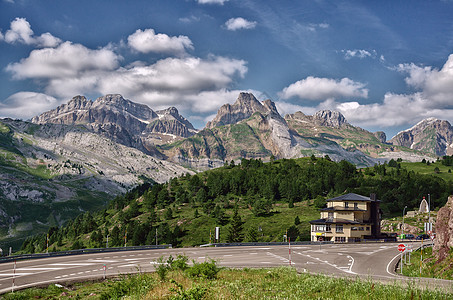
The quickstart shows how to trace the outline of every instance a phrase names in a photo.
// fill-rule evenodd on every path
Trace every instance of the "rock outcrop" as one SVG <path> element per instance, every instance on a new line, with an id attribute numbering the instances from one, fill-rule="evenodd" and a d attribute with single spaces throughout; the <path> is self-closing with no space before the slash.
<path id="1" fill-rule="evenodd" d="M 156 112 L 147 106 L 130 101 L 117 94 L 110 94 L 98 98 L 94 101 L 87 100 L 84 96 L 76 96 L 67 103 L 33 118 L 31 121 L 37 124 L 44 124 L 49 123 L 54 124 L 77 125 L 83 125 L 91 131 L 111 139 L 126 146 L 138 149 L 148 154 L 155 154 L 155 149 L 154 144 L 161 144 L 179 138 L 184 138 L 194 135 L 196 131 L 193 126 L 187 119 L 180 115 L 177 109 L 173 107 Z"/>
<path id="2" fill-rule="evenodd" d="M 432 153 L 438 156 L 453 155 L 453 129 L 451 125 L 448 121 L 435 119 L 436 118 L 429 118 L 421 121 L 411 128 L 404 131 L 400 132 L 388 142 L 392 144 L 407 147 L 411 149 L 423 151 Z"/>
<path id="3" fill-rule="evenodd" d="M 280 116 L 278 113 L 274 103 L 268 99 L 262 103 L 256 99 L 254 95 L 250 93 L 241 92 L 235 103 L 233 105 L 227 104 L 223 105 L 218 111 L 216 117 L 211 121 L 207 123 L 206 128 L 212 128 L 224 125 L 233 124 L 248 118 L 252 116 L 254 113 L 258 112 L 266 115 L 272 112 L 277 115 Z"/>
<path id="4" fill-rule="evenodd" d="M 447 203 L 438 211 L 437 216 L 435 228 L 436 233 L 436 237 L 434 241 L 433 252 L 435 253 L 437 260 L 442 260 L 447 257 L 449 253 L 453 247 L 453 196 L 449 196 Z"/>

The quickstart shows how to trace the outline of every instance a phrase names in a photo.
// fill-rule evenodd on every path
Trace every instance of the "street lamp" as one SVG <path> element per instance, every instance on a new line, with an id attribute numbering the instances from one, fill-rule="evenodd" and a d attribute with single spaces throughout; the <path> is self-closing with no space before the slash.
<path id="1" fill-rule="evenodd" d="M 406 205 L 403 209 L 403 215 L 402 230 L 402 238 L 403 240 L 404 232 L 404 223 L 405 211 L 407 207 Z"/>
<path id="2" fill-rule="evenodd" d="M 428 194 L 428 198 L 429 202 L 428 207 L 429 211 L 428 226 L 428 231 L 431 231 L 432 230 L 431 225 L 430 212 L 431 208 L 430 201 L 430 194 Z"/>

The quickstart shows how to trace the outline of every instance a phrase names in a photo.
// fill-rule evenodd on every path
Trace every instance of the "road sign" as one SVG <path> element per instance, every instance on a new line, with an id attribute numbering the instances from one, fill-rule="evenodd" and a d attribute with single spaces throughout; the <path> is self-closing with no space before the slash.
<path id="1" fill-rule="evenodd" d="M 404 244 L 399 244 L 397 248 L 399 250 L 397 251 L 404 252 L 406 249 L 406 245 Z"/>
<path id="2" fill-rule="evenodd" d="M 431 229 L 430 231 L 429 229 L 427 232 L 428 235 L 431 235 L 432 233 Z"/>

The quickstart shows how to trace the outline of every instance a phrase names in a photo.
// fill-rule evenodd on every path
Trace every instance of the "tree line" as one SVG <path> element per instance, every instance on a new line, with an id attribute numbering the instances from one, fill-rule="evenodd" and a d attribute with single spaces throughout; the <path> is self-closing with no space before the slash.
<path id="1" fill-rule="evenodd" d="M 239 242 L 246 238 L 251 241 L 257 233 L 252 230 L 245 234 L 242 227 L 243 221 L 238 213 L 238 207 L 247 207 L 257 216 L 268 216 L 272 210 L 273 205 L 277 203 L 287 203 L 290 208 L 298 202 L 316 199 L 315 204 L 320 207 L 325 203 L 325 199 L 352 192 L 367 196 L 374 192 L 381 201 L 381 206 L 386 216 L 399 215 L 406 204 L 409 209 L 418 207 L 420 200 L 429 193 L 433 207 L 441 207 L 453 190 L 452 183 L 431 175 L 421 175 L 400 167 L 399 161 L 375 165 L 371 168 L 359 169 L 347 161 L 333 162 L 328 157 L 320 158 L 313 157 L 302 159 L 284 159 L 264 163 L 258 159 L 242 159 L 239 164 L 233 161 L 226 163 L 224 167 L 192 175 L 187 174 L 162 184 L 150 183 L 139 186 L 127 193 L 112 200 L 106 208 L 95 213 L 85 212 L 61 227 L 51 227 L 46 234 L 28 238 L 22 246 L 22 250 L 29 253 L 42 252 L 51 244 L 49 251 L 64 248 L 102 247 L 110 246 L 157 244 L 171 244 L 177 247 L 181 238 L 190 233 L 174 222 L 175 210 L 182 205 L 191 207 L 193 212 L 191 218 L 196 219 L 202 215 L 215 219 L 218 224 L 228 226 L 227 242 Z M 297 226 L 291 226 L 288 235 L 297 235 Z"/>

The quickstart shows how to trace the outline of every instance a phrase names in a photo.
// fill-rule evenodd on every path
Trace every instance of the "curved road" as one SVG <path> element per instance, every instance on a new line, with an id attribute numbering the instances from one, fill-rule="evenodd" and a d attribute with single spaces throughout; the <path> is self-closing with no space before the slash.
<path id="1" fill-rule="evenodd" d="M 291 257 L 288 246 L 253 246 L 206 248 L 187 248 L 144 250 L 88 254 L 17 261 L 14 274 L 14 262 L 0 264 L 0 294 L 14 290 L 35 286 L 47 285 L 51 283 L 65 284 L 69 282 L 80 281 L 99 278 L 113 276 L 120 274 L 154 271 L 155 260 L 161 256 L 165 256 L 182 254 L 201 262 L 209 258 L 217 259 L 221 266 L 237 268 L 252 267 L 265 267 L 288 266 L 291 258 L 291 266 L 296 268 L 300 272 L 319 273 L 342 277 L 348 276 L 379 280 L 386 282 L 401 282 L 405 286 L 409 281 L 423 288 L 440 288 L 453 293 L 453 281 L 425 278 L 409 278 L 400 276 L 392 271 L 399 258 L 396 243 L 371 243 L 369 244 L 342 244 L 310 245 L 299 245 L 291 246 Z"/>

